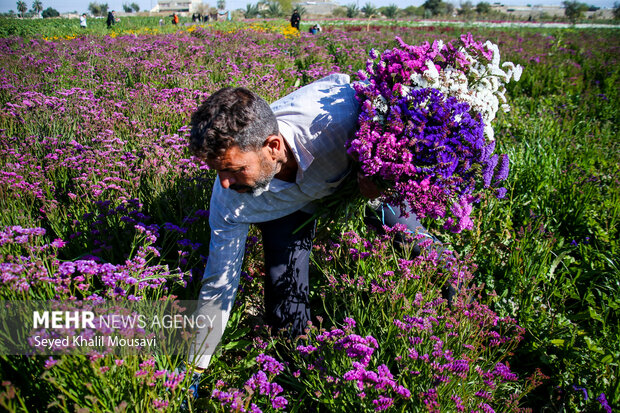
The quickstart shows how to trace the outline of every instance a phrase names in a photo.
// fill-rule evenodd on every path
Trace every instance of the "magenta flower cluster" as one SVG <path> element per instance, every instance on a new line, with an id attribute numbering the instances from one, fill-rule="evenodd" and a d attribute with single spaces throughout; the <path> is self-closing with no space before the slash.
<path id="1" fill-rule="evenodd" d="M 261 353 L 255 359 L 260 368 L 260 370 L 252 375 L 245 383 L 244 389 L 234 389 L 222 390 L 226 384 L 220 380 L 216 383 L 216 387 L 211 394 L 212 399 L 219 401 L 221 405 L 226 407 L 231 411 L 258 413 L 263 412 L 256 403 L 252 402 L 253 397 L 265 397 L 273 409 L 277 410 L 284 409 L 288 404 L 288 400 L 282 395 L 283 389 L 279 384 L 272 380 L 284 370 L 284 364 L 278 361 L 271 356 Z"/>
<path id="2" fill-rule="evenodd" d="M 354 85 L 361 107 L 358 132 L 347 144 L 347 150 L 359 163 L 361 171 L 386 186 L 383 197 L 386 202 L 413 210 L 418 216 L 444 220 L 446 229 L 456 233 L 474 228 L 471 218 L 472 206 L 493 189 L 498 197 L 505 197 L 506 189 L 494 187 L 508 176 L 509 166 L 508 156 L 493 154 L 495 142 L 486 140 L 483 116 L 468 103 L 432 87 L 419 87 L 430 71 L 438 79 L 443 75 L 438 72 L 447 67 L 463 68 L 470 62 L 461 51 L 451 44 L 444 46 L 438 42 L 416 46 L 408 45 L 398 38 L 399 47 L 386 51 L 380 56 L 373 50 L 367 66 L 367 73 L 361 72 L 362 81 Z M 469 45 L 469 50 L 489 59 L 489 51 L 476 42 L 464 43 Z M 459 87 L 459 82 L 466 80 L 456 77 L 451 82 Z M 421 80 L 414 82 L 414 75 L 421 75 Z"/>

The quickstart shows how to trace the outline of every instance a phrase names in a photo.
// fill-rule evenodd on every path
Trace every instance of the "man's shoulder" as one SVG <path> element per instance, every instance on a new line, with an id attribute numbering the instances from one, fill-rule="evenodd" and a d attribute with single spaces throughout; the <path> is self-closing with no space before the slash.
<path id="1" fill-rule="evenodd" d="M 350 83 L 350 75 L 335 73 L 322 78 L 300 88 L 294 91 L 288 95 L 270 104 L 275 113 L 282 108 L 302 101 L 306 103 L 323 101 L 331 97 L 337 99 L 345 97 L 345 95 L 353 95 L 354 93 Z"/>

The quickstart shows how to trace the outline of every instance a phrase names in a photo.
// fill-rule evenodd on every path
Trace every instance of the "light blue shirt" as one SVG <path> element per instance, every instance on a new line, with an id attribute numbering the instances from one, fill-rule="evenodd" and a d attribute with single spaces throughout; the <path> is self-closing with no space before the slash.
<path id="1" fill-rule="evenodd" d="M 356 132 L 359 107 L 348 75 L 333 74 L 303 87 L 273 103 L 271 107 L 276 116 L 280 131 L 293 153 L 298 164 L 297 176 L 294 183 L 273 179 L 266 192 L 258 196 L 223 188 L 217 178 L 212 192 L 209 221 L 211 229 L 210 251 L 203 279 L 201 299 L 217 300 L 224 311 L 231 309 L 237 289 L 245 248 L 245 242 L 250 224 L 278 219 L 299 210 L 313 212 L 312 202 L 335 192 L 351 170 L 351 161 L 346 152 L 345 143 Z"/>

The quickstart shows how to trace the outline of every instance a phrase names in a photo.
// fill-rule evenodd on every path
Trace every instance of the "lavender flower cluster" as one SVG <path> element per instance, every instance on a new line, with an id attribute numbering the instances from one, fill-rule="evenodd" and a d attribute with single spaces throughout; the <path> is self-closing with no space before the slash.
<path id="1" fill-rule="evenodd" d="M 95 257 L 86 257 L 72 261 L 62 261 L 58 259 L 58 252 L 67 244 L 59 238 L 47 244 L 44 239 L 47 230 L 40 228 L 25 228 L 18 226 L 0 228 L 0 286 L 4 287 L 4 291 L 12 291 L 16 298 L 67 299 L 73 300 L 81 298 L 89 300 L 108 299 L 125 299 L 136 301 L 167 291 L 166 282 L 171 279 L 182 280 L 183 273 L 172 271 L 166 265 L 149 265 L 150 257 L 159 257 L 159 251 L 151 245 L 157 237 L 144 227 L 136 225 L 136 230 L 145 236 L 144 244 L 139 246 L 133 256 L 126 259 L 123 264 L 99 263 Z M 17 247 L 21 249 L 20 253 L 5 254 L 6 251 L 13 252 Z"/>
<path id="2" fill-rule="evenodd" d="M 308 345 L 298 345 L 296 349 L 306 362 L 309 371 L 320 371 L 326 382 L 333 384 L 333 398 L 339 397 L 340 393 L 347 390 L 347 383 L 353 383 L 356 395 L 359 400 L 363 400 L 372 395 L 372 405 L 375 411 L 387 410 L 394 405 L 395 397 L 408 400 L 411 396 L 411 392 L 403 386 L 398 384 L 393 375 L 385 364 L 379 365 L 376 370 L 369 368 L 374 353 L 378 346 L 377 340 L 372 336 L 368 335 L 363 337 L 353 332 L 357 323 L 351 317 L 344 318 L 343 328 L 333 328 L 328 331 L 322 331 L 314 337 L 310 339 Z M 327 353 L 332 357 L 344 354 L 349 369 L 340 377 L 330 376 L 326 363 Z"/>
<path id="3" fill-rule="evenodd" d="M 461 37 L 459 44 L 436 42 L 419 46 L 408 45 L 398 38 L 399 46 L 380 55 L 372 51 L 365 72 L 358 73 L 362 81 L 354 85 L 361 108 L 358 131 L 347 144 L 347 150 L 358 162 L 363 173 L 387 185 L 383 197 L 386 202 L 413 210 L 418 216 L 445 220 L 445 228 L 455 233 L 474 228 L 471 216 L 472 206 L 492 190 L 499 199 L 506 195 L 506 189 L 498 186 L 509 174 L 509 160 L 507 155 L 494 154 L 495 144 L 491 123 L 502 101 L 502 109 L 507 110 L 504 84 L 512 78 L 518 79 L 521 69 L 508 62 L 504 63 L 506 72 L 499 67 L 499 52 L 495 44 L 475 42 L 470 35 Z"/>

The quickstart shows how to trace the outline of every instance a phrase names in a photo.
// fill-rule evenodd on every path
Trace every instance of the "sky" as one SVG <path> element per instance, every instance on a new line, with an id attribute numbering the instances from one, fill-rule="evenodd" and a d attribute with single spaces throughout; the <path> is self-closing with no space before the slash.
<path id="1" fill-rule="evenodd" d="M 62 13 L 74 11 L 80 12 L 86 12 L 88 8 L 88 4 L 93 1 L 103 4 L 107 3 L 110 10 L 123 11 L 122 5 L 125 4 L 137 3 L 143 12 L 151 9 L 157 4 L 157 0 L 41 0 L 44 8 L 51 7 Z M 426 0 L 334 0 L 338 4 L 345 5 L 353 3 L 359 4 L 361 8 L 365 3 L 370 3 L 376 7 L 387 6 L 391 4 L 397 4 L 400 8 L 404 8 L 408 6 L 420 6 Z M 490 3 L 498 1 L 507 6 L 515 6 L 531 4 L 534 5 L 561 5 L 563 0 L 485 0 Z M 228 9 L 245 9 L 247 4 L 255 4 L 259 0 L 226 0 L 226 5 Z M 578 0 L 581 2 L 603 8 L 612 8 L 614 4 L 617 0 Z M 16 4 L 17 0 L 0 0 L 0 13 L 8 12 L 10 10 L 17 11 Z M 203 2 L 213 7 L 216 5 L 217 0 L 203 0 Z M 460 0 L 445 0 L 458 6 Z M 24 0 L 30 9 L 33 0 Z M 476 4 L 479 0 L 473 0 L 472 3 Z"/>

